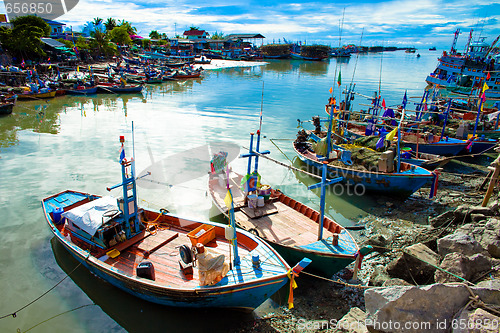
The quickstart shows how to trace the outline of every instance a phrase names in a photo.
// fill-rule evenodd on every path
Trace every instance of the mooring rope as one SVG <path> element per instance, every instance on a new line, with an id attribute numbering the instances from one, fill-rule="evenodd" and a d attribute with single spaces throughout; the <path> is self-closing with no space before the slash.
<path id="1" fill-rule="evenodd" d="M 62 315 L 78 310 L 89 306 L 93 306 L 97 304 L 94 303 L 90 303 L 92 304 L 88 304 L 80 306 L 64 312 L 58 314 L 40 322 L 28 329 L 22 332 L 23 333 L 27 332 L 40 325 L 45 323 Z M 20 333 L 21 333 L 21 330 L 18 327 L 17 332 Z"/>
<path id="2" fill-rule="evenodd" d="M 83 262 L 81 262 L 69 273 L 61 280 L 56 284 L 45 292 L 33 300 L 16 311 L 14 312 L 0 317 L 0 320 L 11 316 L 15 319 L 17 317 L 17 313 L 26 308 L 40 299 L 54 289 L 60 284 L 68 277 L 88 259 L 90 255 L 90 252 Z"/>
<path id="3" fill-rule="evenodd" d="M 254 153 L 260 157 L 262 157 L 271 161 L 275 163 L 295 171 L 303 173 L 311 177 L 316 178 L 321 180 L 322 178 L 321 176 L 314 174 L 308 172 L 292 166 L 274 159 L 266 155 L 264 155 L 255 151 L 252 151 L 252 153 Z M 249 148 L 243 147 L 244 149 L 248 149 Z"/>

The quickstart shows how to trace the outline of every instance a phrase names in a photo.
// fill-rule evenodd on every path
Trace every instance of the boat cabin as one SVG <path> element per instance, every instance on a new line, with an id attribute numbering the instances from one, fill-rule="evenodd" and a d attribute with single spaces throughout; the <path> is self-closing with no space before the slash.
<path id="1" fill-rule="evenodd" d="M 126 240 L 126 225 L 123 216 L 123 211 L 119 207 L 120 200 L 110 196 L 105 196 L 88 202 L 66 211 L 62 213 L 62 217 L 66 218 L 66 227 L 71 233 L 75 237 L 93 246 L 95 246 L 104 250 Z"/>

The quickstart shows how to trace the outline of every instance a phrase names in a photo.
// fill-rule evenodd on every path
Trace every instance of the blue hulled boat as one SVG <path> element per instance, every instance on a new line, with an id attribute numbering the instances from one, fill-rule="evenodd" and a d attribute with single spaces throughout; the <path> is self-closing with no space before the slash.
<path id="1" fill-rule="evenodd" d="M 401 162 L 399 171 L 386 172 L 381 170 L 361 170 L 354 167 L 348 157 L 350 154 L 349 150 L 337 145 L 333 144 L 332 149 L 338 152 L 337 157 L 325 159 L 325 156 L 317 155 L 313 150 L 311 141 L 315 142 L 319 141 L 319 137 L 310 132 L 306 138 L 299 138 L 294 141 L 293 147 L 298 157 L 306 164 L 313 167 L 318 170 L 321 169 L 324 161 L 329 163 L 327 167 L 328 173 L 328 177 L 340 176 L 344 177 L 343 184 L 353 187 L 354 193 L 361 195 L 366 191 L 383 193 L 387 195 L 398 195 L 409 196 L 428 182 L 432 181 L 435 178 L 433 173 L 421 167 L 407 163 Z M 339 163 L 330 163 L 338 160 Z M 387 163 L 394 163 L 392 160 Z"/>

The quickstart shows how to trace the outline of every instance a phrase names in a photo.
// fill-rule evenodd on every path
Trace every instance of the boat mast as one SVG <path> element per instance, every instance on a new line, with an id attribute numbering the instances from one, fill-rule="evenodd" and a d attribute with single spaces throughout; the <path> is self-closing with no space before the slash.
<path id="1" fill-rule="evenodd" d="M 327 166 L 328 162 L 323 160 L 322 169 L 322 177 L 321 182 L 315 184 L 307 187 L 309 191 L 316 188 L 321 187 L 320 206 L 320 217 L 318 231 L 318 241 L 321 241 L 323 237 L 324 215 L 326 192 L 325 187 L 337 183 L 343 180 L 343 177 L 339 177 L 329 180 L 328 181 L 326 177 L 327 173 Z"/>

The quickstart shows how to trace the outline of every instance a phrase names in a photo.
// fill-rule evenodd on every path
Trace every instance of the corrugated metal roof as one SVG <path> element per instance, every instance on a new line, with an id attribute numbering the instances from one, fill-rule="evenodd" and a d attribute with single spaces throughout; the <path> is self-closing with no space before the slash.
<path id="1" fill-rule="evenodd" d="M 62 43 L 58 41 L 51 38 L 41 38 L 41 41 L 46 44 L 50 46 L 55 48 L 62 47 L 66 47 L 65 44 Z"/>
<path id="2" fill-rule="evenodd" d="M 229 34 L 231 35 L 227 35 L 226 38 L 239 38 L 243 39 L 260 38 L 266 38 L 262 35 L 260 34 Z"/>

